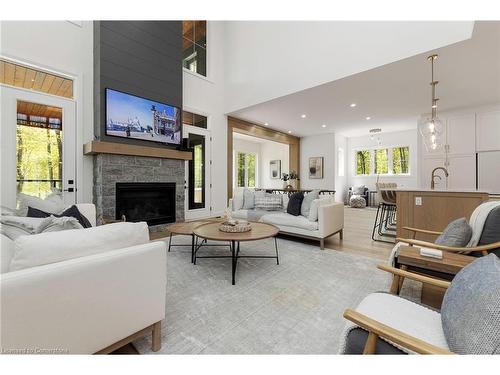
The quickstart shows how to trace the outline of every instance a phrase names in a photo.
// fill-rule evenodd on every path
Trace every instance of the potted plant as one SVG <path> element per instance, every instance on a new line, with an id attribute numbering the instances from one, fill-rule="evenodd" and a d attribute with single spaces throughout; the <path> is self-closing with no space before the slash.
<path id="1" fill-rule="evenodd" d="M 295 171 L 291 171 L 288 173 L 283 173 L 281 180 L 285 183 L 283 185 L 285 190 L 296 190 L 297 188 L 298 175 Z"/>

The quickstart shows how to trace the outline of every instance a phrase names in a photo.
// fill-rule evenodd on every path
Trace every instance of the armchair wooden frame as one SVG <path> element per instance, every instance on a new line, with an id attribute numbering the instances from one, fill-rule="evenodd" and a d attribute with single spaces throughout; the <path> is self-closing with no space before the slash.
<path id="1" fill-rule="evenodd" d="M 464 253 L 476 252 L 480 252 L 484 255 L 488 255 L 488 251 L 500 248 L 500 242 L 497 242 L 485 245 L 470 247 L 455 247 L 440 245 L 425 241 L 415 239 L 416 233 L 421 233 L 433 235 L 439 235 L 443 233 L 438 231 L 433 231 L 409 227 L 403 227 L 402 229 L 413 232 L 413 238 L 409 239 L 401 238 L 397 238 L 396 241 L 402 242 L 406 243 L 411 246 L 417 246 L 426 247 L 439 250 L 451 252 L 460 252 Z"/>
<path id="2" fill-rule="evenodd" d="M 455 354 L 447 350 L 436 346 L 419 339 L 381 323 L 365 315 L 350 309 L 346 309 L 343 316 L 368 332 L 368 337 L 362 354 L 374 354 L 376 350 L 377 338 L 384 338 L 400 346 L 419 354 L 438 354 L 442 355 Z M 381 263 L 378 268 L 384 271 L 391 273 L 396 277 L 404 277 L 427 284 L 447 289 L 450 284 L 448 281 L 441 280 L 395 268 Z"/>

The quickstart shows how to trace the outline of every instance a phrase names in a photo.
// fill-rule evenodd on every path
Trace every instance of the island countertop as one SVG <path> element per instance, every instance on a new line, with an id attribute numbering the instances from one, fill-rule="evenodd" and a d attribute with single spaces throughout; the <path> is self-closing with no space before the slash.
<path id="1" fill-rule="evenodd" d="M 471 193 L 490 194 L 490 192 L 488 191 L 483 190 L 467 189 L 445 189 L 415 188 L 410 188 L 402 187 L 400 188 L 392 188 L 380 189 L 383 190 L 395 191 L 398 192 L 398 191 L 405 192 L 427 192 L 448 193 Z"/>

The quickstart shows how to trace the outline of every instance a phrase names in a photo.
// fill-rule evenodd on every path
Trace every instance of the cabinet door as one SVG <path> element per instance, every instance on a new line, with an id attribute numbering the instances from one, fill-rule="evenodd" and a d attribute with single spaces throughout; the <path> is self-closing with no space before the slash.
<path id="1" fill-rule="evenodd" d="M 476 166 L 475 155 L 470 155 L 466 156 L 455 156 L 449 157 L 449 169 L 448 188 L 453 189 L 475 189 L 476 185 Z"/>
<path id="2" fill-rule="evenodd" d="M 471 154 L 475 153 L 475 113 L 470 114 L 460 115 L 447 118 L 447 139 L 448 151 L 450 155 Z"/>
<path id="3" fill-rule="evenodd" d="M 477 151 L 495 151 L 500 150 L 500 111 L 489 111 L 491 112 L 477 113 L 477 119 L 476 136 Z"/>
<path id="4" fill-rule="evenodd" d="M 434 158 L 426 158 L 422 159 L 422 163 L 421 172 L 422 174 L 420 179 L 421 183 L 420 183 L 422 188 L 430 188 L 431 184 L 431 178 L 432 170 L 437 167 L 445 167 L 446 169 L 445 163 L 445 159 L 441 157 Z M 435 185 L 436 189 L 446 189 L 446 180 L 440 171 L 439 174 L 442 178 L 440 181 L 437 177 L 435 180 Z"/>

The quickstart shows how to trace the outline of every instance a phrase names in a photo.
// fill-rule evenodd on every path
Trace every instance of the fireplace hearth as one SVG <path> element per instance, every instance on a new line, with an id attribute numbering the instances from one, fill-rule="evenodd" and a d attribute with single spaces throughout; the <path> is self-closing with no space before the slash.
<path id="1" fill-rule="evenodd" d="M 175 222 L 176 220 L 176 183 L 146 182 L 135 182 L 133 183 L 116 183 L 116 219 L 134 222 L 142 221 L 146 221 L 149 226 Z"/>

